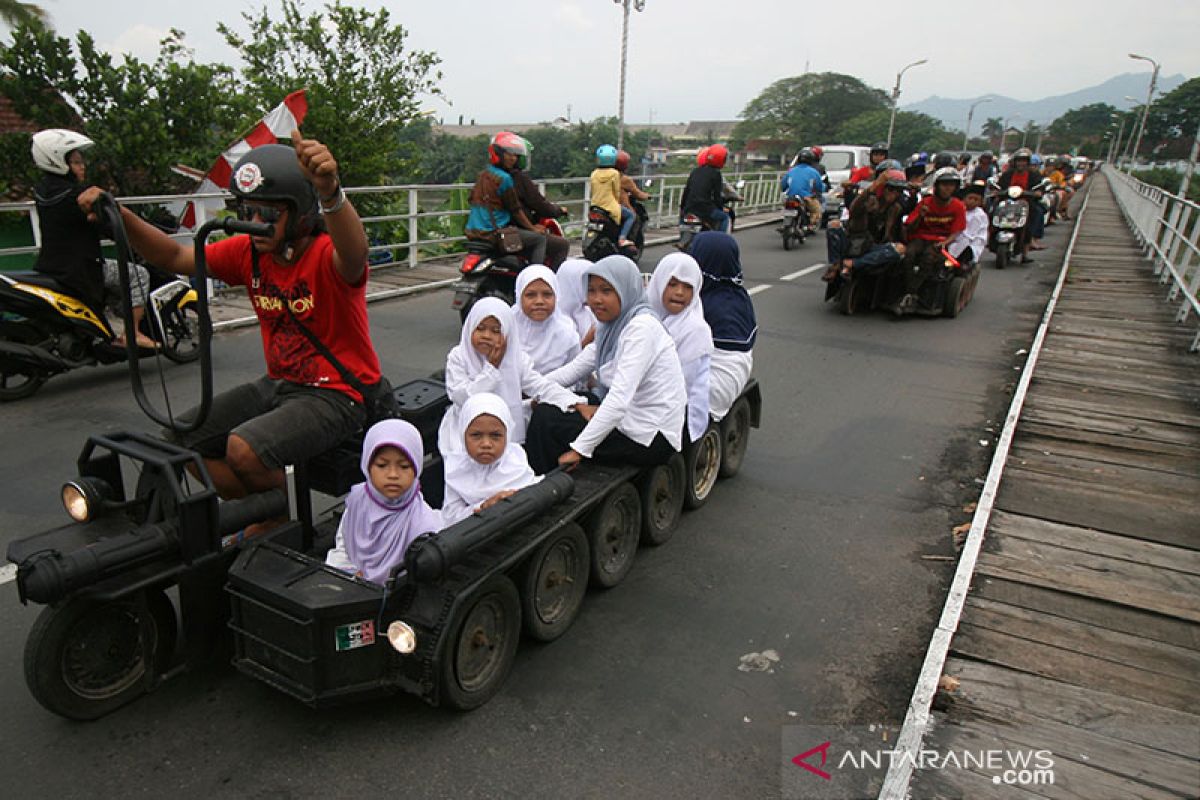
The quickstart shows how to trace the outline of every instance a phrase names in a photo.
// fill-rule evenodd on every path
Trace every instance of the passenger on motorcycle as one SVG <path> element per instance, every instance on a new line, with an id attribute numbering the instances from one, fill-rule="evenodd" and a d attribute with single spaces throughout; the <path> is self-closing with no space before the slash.
<path id="1" fill-rule="evenodd" d="M 1006 191 L 1012 186 L 1017 186 L 1026 191 L 1032 193 L 1035 199 L 1029 203 L 1030 219 L 1025 231 L 1021 250 L 1022 254 L 1021 263 L 1029 263 L 1033 260 L 1028 257 L 1028 251 L 1044 249 L 1039 240 L 1044 229 L 1044 217 L 1040 199 L 1043 194 L 1039 191 L 1033 191 L 1040 181 L 1040 174 L 1032 169 L 1032 152 L 1026 148 L 1021 148 L 1014 152 L 1008 167 L 999 177 L 999 185 L 1002 191 Z"/>
<path id="2" fill-rule="evenodd" d="M 619 150 L 615 167 L 620 174 L 621 196 L 622 206 L 634 212 L 633 200 L 642 201 L 649 199 L 650 195 L 639 188 L 636 181 L 627 174 L 631 158 L 627 151 Z"/>
<path id="3" fill-rule="evenodd" d="M 823 188 L 823 192 L 831 191 L 832 187 L 825 167 L 821 162 L 823 155 L 823 148 L 814 145 L 811 149 L 814 160 L 812 166 L 818 171 L 821 176 Z"/>
<path id="4" fill-rule="evenodd" d="M 985 183 L 996 174 L 996 167 L 993 153 L 990 151 L 985 151 L 979 155 L 976 167 L 970 172 L 970 183 L 983 182 Z"/>
<path id="5" fill-rule="evenodd" d="M 364 228 L 338 179 L 338 163 L 325 145 L 292 131 L 292 146 L 273 144 L 253 148 L 234 165 L 229 188 L 238 202 L 238 218 L 274 225 L 270 237 L 239 235 L 206 246 L 209 273 L 231 285 L 245 285 L 259 321 L 268 374 L 216 396 L 207 419 L 195 432 L 173 437 L 200 453 L 221 497 L 232 498 L 284 486 L 284 466 L 299 463 L 336 445 L 360 429 L 366 418 L 363 399 L 380 381 L 379 361 L 370 339 L 365 297 L 368 243 Z M 149 261 L 178 274 L 191 275 L 196 270 L 193 247 L 176 242 L 123 207 L 122 218 L 134 249 Z M 80 195 L 79 206 L 90 213 L 100 190 L 92 188 Z M 320 340 L 336 361 L 326 359 L 312 341 Z"/>
<path id="6" fill-rule="evenodd" d="M 828 283 L 840 275 L 847 278 L 854 269 L 883 269 L 897 263 L 904 254 L 903 223 L 904 212 L 902 200 L 908 185 L 900 170 L 884 170 L 867 189 L 858 193 L 851 205 L 848 219 L 843 226 L 826 230 L 829 265 L 821 278 Z"/>
<path id="7" fill-rule="evenodd" d="M 590 201 L 592 205 L 602 208 L 611 219 L 620 226 L 618 246 L 624 248 L 633 245 L 628 236 L 637 217 L 632 209 L 624 206 L 622 200 L 621 174 L 616 167 L 619 155 L 618 151 L 614 146 L 606 144 L 598 147 L 595 154 L 596 166 L 590 176 Z"/>
<path id="8" fill-rule="evenodd" d="M 715 229 L 724 232 L 729 230 L 730 218 L 723 208 L 723 187 L 724 183 L 721 171 L 725 164 L 728 156 L 728 150 L 724 145 L 716 144 L 704 148 L 699 158 L 703 158 L 703 163 L 692 170 L 685 185 L 681 201 L 681 218 L 689 213 L 695 215 Z"/>
<path id="9" fill-rule="evenodd" d="M 86 303 L 97 308 L 107 306 L 119 311 L 122 305 L 119 272 L 116 262 L 104 260 L 101 249 L 101 232 L 96 224 L 90 223 L 76 201 L 87 188 L 84 152 L 95 144 L 82 134 L 62 129 L 48 129 L 33 134 L 31 148 L 33 160 L 43 174 L 32 192 L 38 212 L 41 246 L 34 266 L 35 270 L 53 278 Z M 136 343 L 140 348 L 155 349 L 159 344 L 139 330 L 145 313 L 145 299 L 149 290 L 149 276 L 145 267 L 131 263 L 129 278 L 133 302 L 132 313 Z M 124 335 L 114 339 L 114 344 L 124 347 Z"/>
<path id="10" fill-rule="evenodd" d="M 962 201 L 954 196 L 960 186 L 961 180 L 953 167 L 945 167 L 934 174 L 932 194 L 923 198 L 904 221 L 908 243 L 898 278 L 902 284 L 900 298 L 890 307 L 896 315 L 908 313 L 916 308 L 920 289 L 939 264 L 937 250 L 946 246 L 966 227 L 966 208 Z"/>
<path id="11" fill-rule="evenodd" d="M 1056 201 L 1049 210 L 1049 218 L 1051 222 L 1057 217 L 1065 220 L 1069 220 L 1068 209 L 1071 196 L 1074 190 L 1071 185 L 1070 178 L 1072 171 L 1069 159 L 1064 157 L 1051 162 L 1048 166 L 1048 178 L 1057 190 Z"/>
<path id="12" fill-rule="evenodd" d="M 465 227 L 466 238 L 486 242 L 499 248 L 499 230 L 514 224 L 523 247 L 523 253 L 529 263 L 545 263 L 548 242 L 545 228 L 530 221 L 521 204 L 514 179 L 508 170 L 516 169 L 520 156 L 529 156 L 524 140 L 515 134 L 506 131 L 497 134 L 488 146 L 489 166 L 479 173 L 469 195 L 470 212 Z"/>
<path id="13" fill-rule="evenodd" d="M 819 172 L 815 167 L 815 154 L 811 148 L 805 148 L 800 151 L 797 164 L 781 177 L 780 186 L 785 196 L 799 198 L 804 205 L 809 217 L 809 224 L 814 229 L 820 226 L 822 208 L 821 201 L 824 190 L 824 183 Z"/>
<path id="14" fill-rule="evenodd" d="M 851 173 L 847 182 L 852 185 L 865 181 L 872 181 L 876 176 L 877 166 L 889 158 L 889 149 L 887 144 L 883 142 L 878 142 L 872 145 L 869 155 L 869 164 L 855 168 Z"/>
<path id="15" fill-rule="evenodd" d="M 532 150 L 532 145 L 522 137 L 524 152 L 519 151 L 515 166 L 507 172 L 512 176 L 521 206 L 529 220 L 554 219 L 569 216 L 567 207 L 553 204 L 541 193 L 528 173 Z M 546 232 L 546 266 L 555 269 L 568 257 L 570 245 L 565 238 Z"/>
<path id="16" fill-rule="evenodd" d="M 983 253 L 987 246 L 989 227 L 988 215 L 982 208 L 986 185 L 979 183 L 966 185 L 960 194 L 966 209 L 966 226 L 947 247 L 947 251 L 962 264 L 979 263 Z"/>

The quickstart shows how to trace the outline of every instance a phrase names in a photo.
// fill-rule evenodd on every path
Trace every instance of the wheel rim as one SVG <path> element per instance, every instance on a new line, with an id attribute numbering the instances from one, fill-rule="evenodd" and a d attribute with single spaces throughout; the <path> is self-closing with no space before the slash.
<path id="1" fill-rule="evenodd" d="M 698 451 L 695 461 L 692 490 L 694 497 L 701 500 L 706 499 L 716 482 L 719 474 L 720 458 L 719 434 L 715 431 L 708 431 L 696 444 Z"/>
<path id="2" fill-rule="evenodd" d="M 627 501 L 621 500 L 611 507 L 616 517 L 614 523 L 605 530 L 600 538 L 600 553 L 599 564 L 602 571 L 609 575 L 620 574 L 634 551 L 638 536 L 638 523 L 630 509 Z"/>
<path id="3" fill-rule="evenodd" d="M 485 686 L 495 677 L 504 660 L 507 612 L 499 596 L 490 594 L 476 603 L 464 622 L 459 638 L 455 662 L 456 672 L 460 686 L 466 691 L 476 691 Z"/>
<path id="4" fill-rule="evenodd" d="M 548 550 L 538 568 L 534 600 L 534 607 L 539 619 L 552 626 L 568 616 L 576 600 L 575 576 L 581 572 L 582 556 L 574 542 L 565 538 L 559 540 Z"/>
<path id="5" fill-rule="evenodd" d="M 62 656 L 62 673 L 65 684 L 76 694 L 87 699 L 102 700 L 119 694 L 143 679 L 147 669 L 146 649 L 142 646 L 140 617 L 136 608 L 129 604 L 108 604 L 99 607 L 77 620 L 68 633 Z M 151 636 L 148 651 L 153 652 L 157 633 L 154 626 L 150 626 Z"/>
<path id="6" fill-rule="evenodd" d="M 163 320 L 163 333 L 164 347 L 178 357 L 185 358 L 199 350 L 199 339 L 197 335 L 198 318 L 194 319 L 194 313 L 185 308 L 178 308 L 167 314 Z"/>
<path id="7" fill-rule="evenodd" d="M 0 375 L 0 396 L 18 396 L 43 382 L 44 378 L 31 372 L 27 373 L 15 371 L 2 371 Z"/>

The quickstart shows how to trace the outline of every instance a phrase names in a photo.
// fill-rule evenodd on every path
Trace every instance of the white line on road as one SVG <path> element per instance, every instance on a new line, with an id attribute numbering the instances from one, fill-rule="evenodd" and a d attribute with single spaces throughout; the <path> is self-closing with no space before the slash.
<path id="1" fill-rule="evenodd" d="M 17 566 L 13 564 L 9 564 L 0 566 L 0 585 L 2 585 L 15 580 L 17 572 Z"/>
<path id="2" fill-rule="evenodd" d="M 790 281 L 808 274 L 810 274 L 827 266 L 823 261 L 822 263 L 818 263 L 781 277 L 781 280 L 786 281 Z"/>
<path id="3" fill-rule="evenodd" d="M 754 295 L 761 292 L 771 288 L 771 285 L 767 284 L 756 286 L 748 290 L 748 295 Z"/>

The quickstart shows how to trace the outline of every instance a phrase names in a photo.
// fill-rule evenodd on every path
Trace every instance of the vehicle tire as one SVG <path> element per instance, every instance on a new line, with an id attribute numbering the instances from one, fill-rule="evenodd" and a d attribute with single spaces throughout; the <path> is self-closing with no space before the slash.
<path id="1" fill-rule="evenodd" d="M 942 316 L 955 319 L 966 305 L 966 279 L 959 277 L 954 277 L 949 282 L 946 288 Z"/>
<path id="2" fill-rule="evenodd" d="M 649 546 L 659 546 L 669 540 L 673 535 L 681 518 L 686 494 L 686 471 L 682 454 L 674 453 L 666 464 L 654 466 L 645 471 L 639 480 L 639 489 L 642 512 L 640 542 Z"/>
<path id="3" fill-rule="evenodd" d="M 838 307 L 841 313 L 848 316 L 853 315 L 859 311 L 862 304 L 862 286 L 860 281 L 852 277 L 844 282 L 838 293 Z"/>
<path id="4" fill-rule="evenodd" d="M 494 696 L 507 677 L 515 658 L 521 627 L 521 605 L 517 590 L 512 581 L 504 574 L 497 574 L 485 581 L 464 604 L 449 628 L 441 669 L 441 703 L 460 711 L 472 710 L 484 704 Z"/>
<path id="5" fill-rule="evenodd" d="M 711 422 L 699 440 L 690 444 L 686 451 L 684 506 L 690 510 L 700 508 L 708 499 L 719 474 L 721 459 L 721 434 L 718 426 Z"/>
<path id="6" fill-rule="evenodd" d="M 641 527 L 641 505 L 638 491 L 632 484 L 625 482 L 603 499 L 600 505 L 590 513 L 584 525 L 589 544 L 591 585 L 602 588 L 612 588 L 621 582 L 631 569 L 639 542 Z"/>
<path id="7" fill-rule="evenodd" d="M 525 631 L 531 638 L 545 642 L 553 641 L 563 634 L 573 622 L 581 608 L 588 584 L 590 565 L 587 537 L 580 526 L 574 523 L 568 523 L 542 543 L 527 561 L 523 572 L 521 592 L 522 618 Z"/>
<path id="8" fill-rule="evenodd" d="M 790 251 L 792 247 L 792 237 L 789 231 L 785 230 L 782 235 L 783 242 L 783 246 L 786 251 Z"/>
<path id="9" fill-rule="evenodd" d="M 0 402 L 4 402 L 21 399 L 32 395 L 49 379 L 49 374 L 31 365 L 27 366 L 18 361 L 14 363 L 6 359 L 0 367 Z M 0 321 L 0 340 L 24 344 L 35 345 L 46 339 L 37 328 L 24 321 Z"/>
<path id="10" fill-rule="evenodd" d="M 742 465 L 747 447 L 751 423 L 751 415 L 749 403 L 745 397 L 741 397 L 734 404 L 720 424 L 722 443 L 722 450 L 719 474 L 720 478 L 728 478 L 736 475 Z"/>
<path id="11" fill-rule="evenodd" d="M 1009 263 L 1009 244 L 1002 244 L 997 247 L 996 254 L 996 268 L 1001 270 L 1006 268 Z"/>
<path id="12" fill-rule="evenodd" d="M 183 306 L 175 308 L 163 315 L 162 325 L 163 329 L 155 338 L 162 342 L 162 351 L 164 356 L 175 363 L 188 363 L 200 358 L 199 320 L 195 305 L 190 303 Z"/>
<path id="13" fill-rule="evenodd" d="M 67 718 L 78 720 L 98 719 L 144 694 L 152 684 L 151 675 L 159 675 L 169 667 L 174 652 L 177 629 L 174 608 L 161 590 L 151 589 L 144 593 L 148 613 L 144 614 L 138 596 L 105 603 L 78 598 L 42 610 L 28 636 L 24 653 L 25 678 L 31 694 L 46 709 Z"/>

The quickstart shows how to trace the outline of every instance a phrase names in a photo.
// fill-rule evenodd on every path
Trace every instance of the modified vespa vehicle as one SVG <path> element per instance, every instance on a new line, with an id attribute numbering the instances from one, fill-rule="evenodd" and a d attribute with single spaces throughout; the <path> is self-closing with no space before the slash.
<path id="1" fill-rule="evenodd" d="M 29 691 L 46 709 L 72 719 L 96 719 L 154 689 L 166 679 L 210 658 L 233 631 L 233 661 L 239 670 L 316 707 L 401 690 L 459 710 L 479 707 L 499 690 L 512 664 L 521 631 L 542 642 L 562 636 L 579 611 L 587 585 L 613 587 L 627 575 L 639 544 L 662 544 L 670 538 L 684 509 L 705 503 L 719 477 L 736 474 L 745 455 L 750 428 L 759 425 L 762 393 L 753 379 L 725 418 L 666 464 L 647 469 L 584 464 L 573 473 L 551 472 L 544 480 L 445 530 L 421 537 L 383 586 L 326 567 L 323 559 L 339 523 L 340 507 L 314 518 L 312 492 L 341 497 L 358 481 L 362 432 L 319 457 L 288 468 L 288 487 L 221 502 L 198 454 L 141 433 L 113 433 L 90 436 L 78 460 L 78 475 L 63 486 L 63 502 L 74 522 L 12 542 L 6 556 L 16 565 L 19 599 L 45 605 L 26 641 L 24 664 Z M 435 441 L 448 398 L 439 380 L 417 380 L 395 389 L 398 412 L 420 430 L 430 456 L 422 476 L 423 492 L 436 505 L 442 490 Z M 198 416 L 185 426 L 159 413 L 145 398 L 136 364 L 130 367 L 136 399 L 152 420 L 184 432 L 203 422 L 212 399 L 211 331 L 204 288 L 199 289 L 201 398 Z M 213 230 L 270 236 L 270 225 L 229 220 L 210 221 L 197 233 L 196 272 L 204 287 L 204 242 Z M 250 522 L 285 515 L 290 521 L 257 538 L 244 542 L 239 532 Z M 177 587 L 177 609 L 166 592 Z"/>

